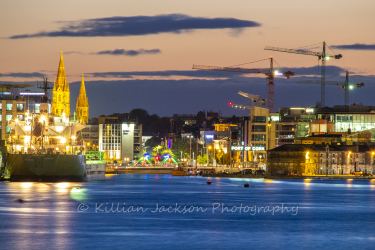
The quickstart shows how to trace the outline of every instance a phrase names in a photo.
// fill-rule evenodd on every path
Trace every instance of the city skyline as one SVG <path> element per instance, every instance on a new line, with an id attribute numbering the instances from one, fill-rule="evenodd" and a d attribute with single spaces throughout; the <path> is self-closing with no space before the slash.
<path id="1" fill-rule="evenodd" d="M 12 1 L 1 1 L 0 6 L 2 35 L 0 41 L 2 47 L 0 79 L 1 83 L 18 82 L 40 82 L 45 75 L 52 83 L 56 78 L 60 50 L 63 50 L 67 79 L 70 83 L 71 95 L 70 103 L 75 103 L 78 96 L 82 73 L 84 73 L 87 95 L 90 106 L 90 117 L 129 112 L 135 108 L 141 108 L 161 116 L 170 116 L 176 113 L 196 113 L 201 110 L 221 111 L 224 116 L 248 115 L 248 111 L 241 111 L 230 108 L 228 102 L 249 105 L 249 101 L 236 93 L 240 91 L 267 97 L 267 80 L 263 75 L 191 70 L 193 63 L 218 66 L 239 66 L 249 68 L 268 68 L 268 57 L 273 56 L 277 67 L 295 72 L 296 76 L 290 79 L 276 78 L 275 87 L 274 111 L 287 106 L 314 106 L 320 99 L 320 86 L 297 83 L 302 79 L 320 79 L 320 69 L 316 57 L 268 51 L 264 50 L 267 45 L 288 48 L 301 48 L 307 45 L 315 51 L 321 51 L 322 41 L 327 42 L 327 54 L 343 54 L 343 59 L 327 61 L 326 80 L 345 81 L 345 70 L 350 71 L 350 82 L 365 83 L 365 87 L 350 92 L 350 104 L 375 105 L 371 94 L 374 88 L 375 73 L 371 59 L 375 51 L 374 33 L 368 32 L 375 27 L 375 18 L 371 13 L 375 6 L 373 1 L 362 1 L 354 6 L 352 1 L 340 1 L 340 5 L 332 1 L 310 1 L 303 3 L 289 0 L 281 5 L 276 1 L 259 2 L 251 1 L 216 1 L 214 6 L 208 1 L 175 2 L 168 0 L 131 3 L 123 1 L 67 1 L 60 3 L 39 0 L 30 2 Z M 343 105 L 344 91 L 336 86 L 326 86 L 326 106 Z"/>

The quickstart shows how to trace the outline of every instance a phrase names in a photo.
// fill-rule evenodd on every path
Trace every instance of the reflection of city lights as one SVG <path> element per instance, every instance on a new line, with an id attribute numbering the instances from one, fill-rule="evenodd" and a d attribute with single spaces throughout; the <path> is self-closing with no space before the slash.
<path id="1" fill-rule="evenodd" d="M 59 188 L 65 188 L 69 187 L 69 183 L 58 183 L 57 186 Z"/>
<path id="2" fill-rule="evenodd" d="M 21 186 L 24 188 L 30 188 L 32 185 L 32 183 L 21 183 Z"/>

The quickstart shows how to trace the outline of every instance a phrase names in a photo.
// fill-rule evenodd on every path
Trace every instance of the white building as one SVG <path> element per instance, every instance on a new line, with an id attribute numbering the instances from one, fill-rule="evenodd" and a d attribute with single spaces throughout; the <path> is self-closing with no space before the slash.
<path id="1" fill-rule="evenodd" d="M 132 122 L 122 122 L 119 120 L 105 120 L 105 122 L 99 125 L 99 151 L 105 152 L 104 159 L 108 162 L 126 163 L 130 162 L 135 161 L 142 156 L 142 125 Z"/>

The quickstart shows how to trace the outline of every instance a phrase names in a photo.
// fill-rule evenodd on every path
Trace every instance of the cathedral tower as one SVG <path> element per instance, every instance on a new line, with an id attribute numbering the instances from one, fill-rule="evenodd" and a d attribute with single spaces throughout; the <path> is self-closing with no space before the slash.
<path id="1" fill-rule="evenodd" d="M 67 81 L 66 82 L 66 77 L 63 59 L 62 50 L 57 74 L 56 82 L 54 83 L 52 100 L 51 113 L 60 117 L 63 113 L 68 117 L 70 116 L 70 94 L 69 85 Z"/>
<path id="2" fill-rule="evenodd" d="M 77 121 L 81 123 L 84 122 L 84 123 L 88 123 L 89 117 L 89 108 L 88 99 L 86 96 L 85 86 L 84 81 L 84 77 L 82 73 L 82 81 L 81 83 L 79 95 L 77 100 L 76 109 L 77 117 Z"/>

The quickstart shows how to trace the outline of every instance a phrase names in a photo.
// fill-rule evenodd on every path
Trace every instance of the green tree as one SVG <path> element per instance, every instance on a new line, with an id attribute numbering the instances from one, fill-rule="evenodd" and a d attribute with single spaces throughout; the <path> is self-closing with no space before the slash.
<path id="1" fill-rule="evenodd" d="M 191 153 L 196 152 L 197 144 L 196 140 L 194 139 L 181 138 L 181 139 L 176 140 L 172 145 L 171 152 L 172 150 L 173 154 L 179 158 L 181 157 L 181 151 L 183 154 L 183 158 L 189 158 L 190 156 L 190 147 L 191 149 Z M 191 143 L 191 148 L 190 146 Z"/>
<path id="2" fill-rule="evenodd" d="M 208 158 L 206 154 L 202 155 L 204 156 L 199 155 L 197 159 L 198 164 L 202 165 L 206 165 L 207 164 L 207 160 Z"/>

